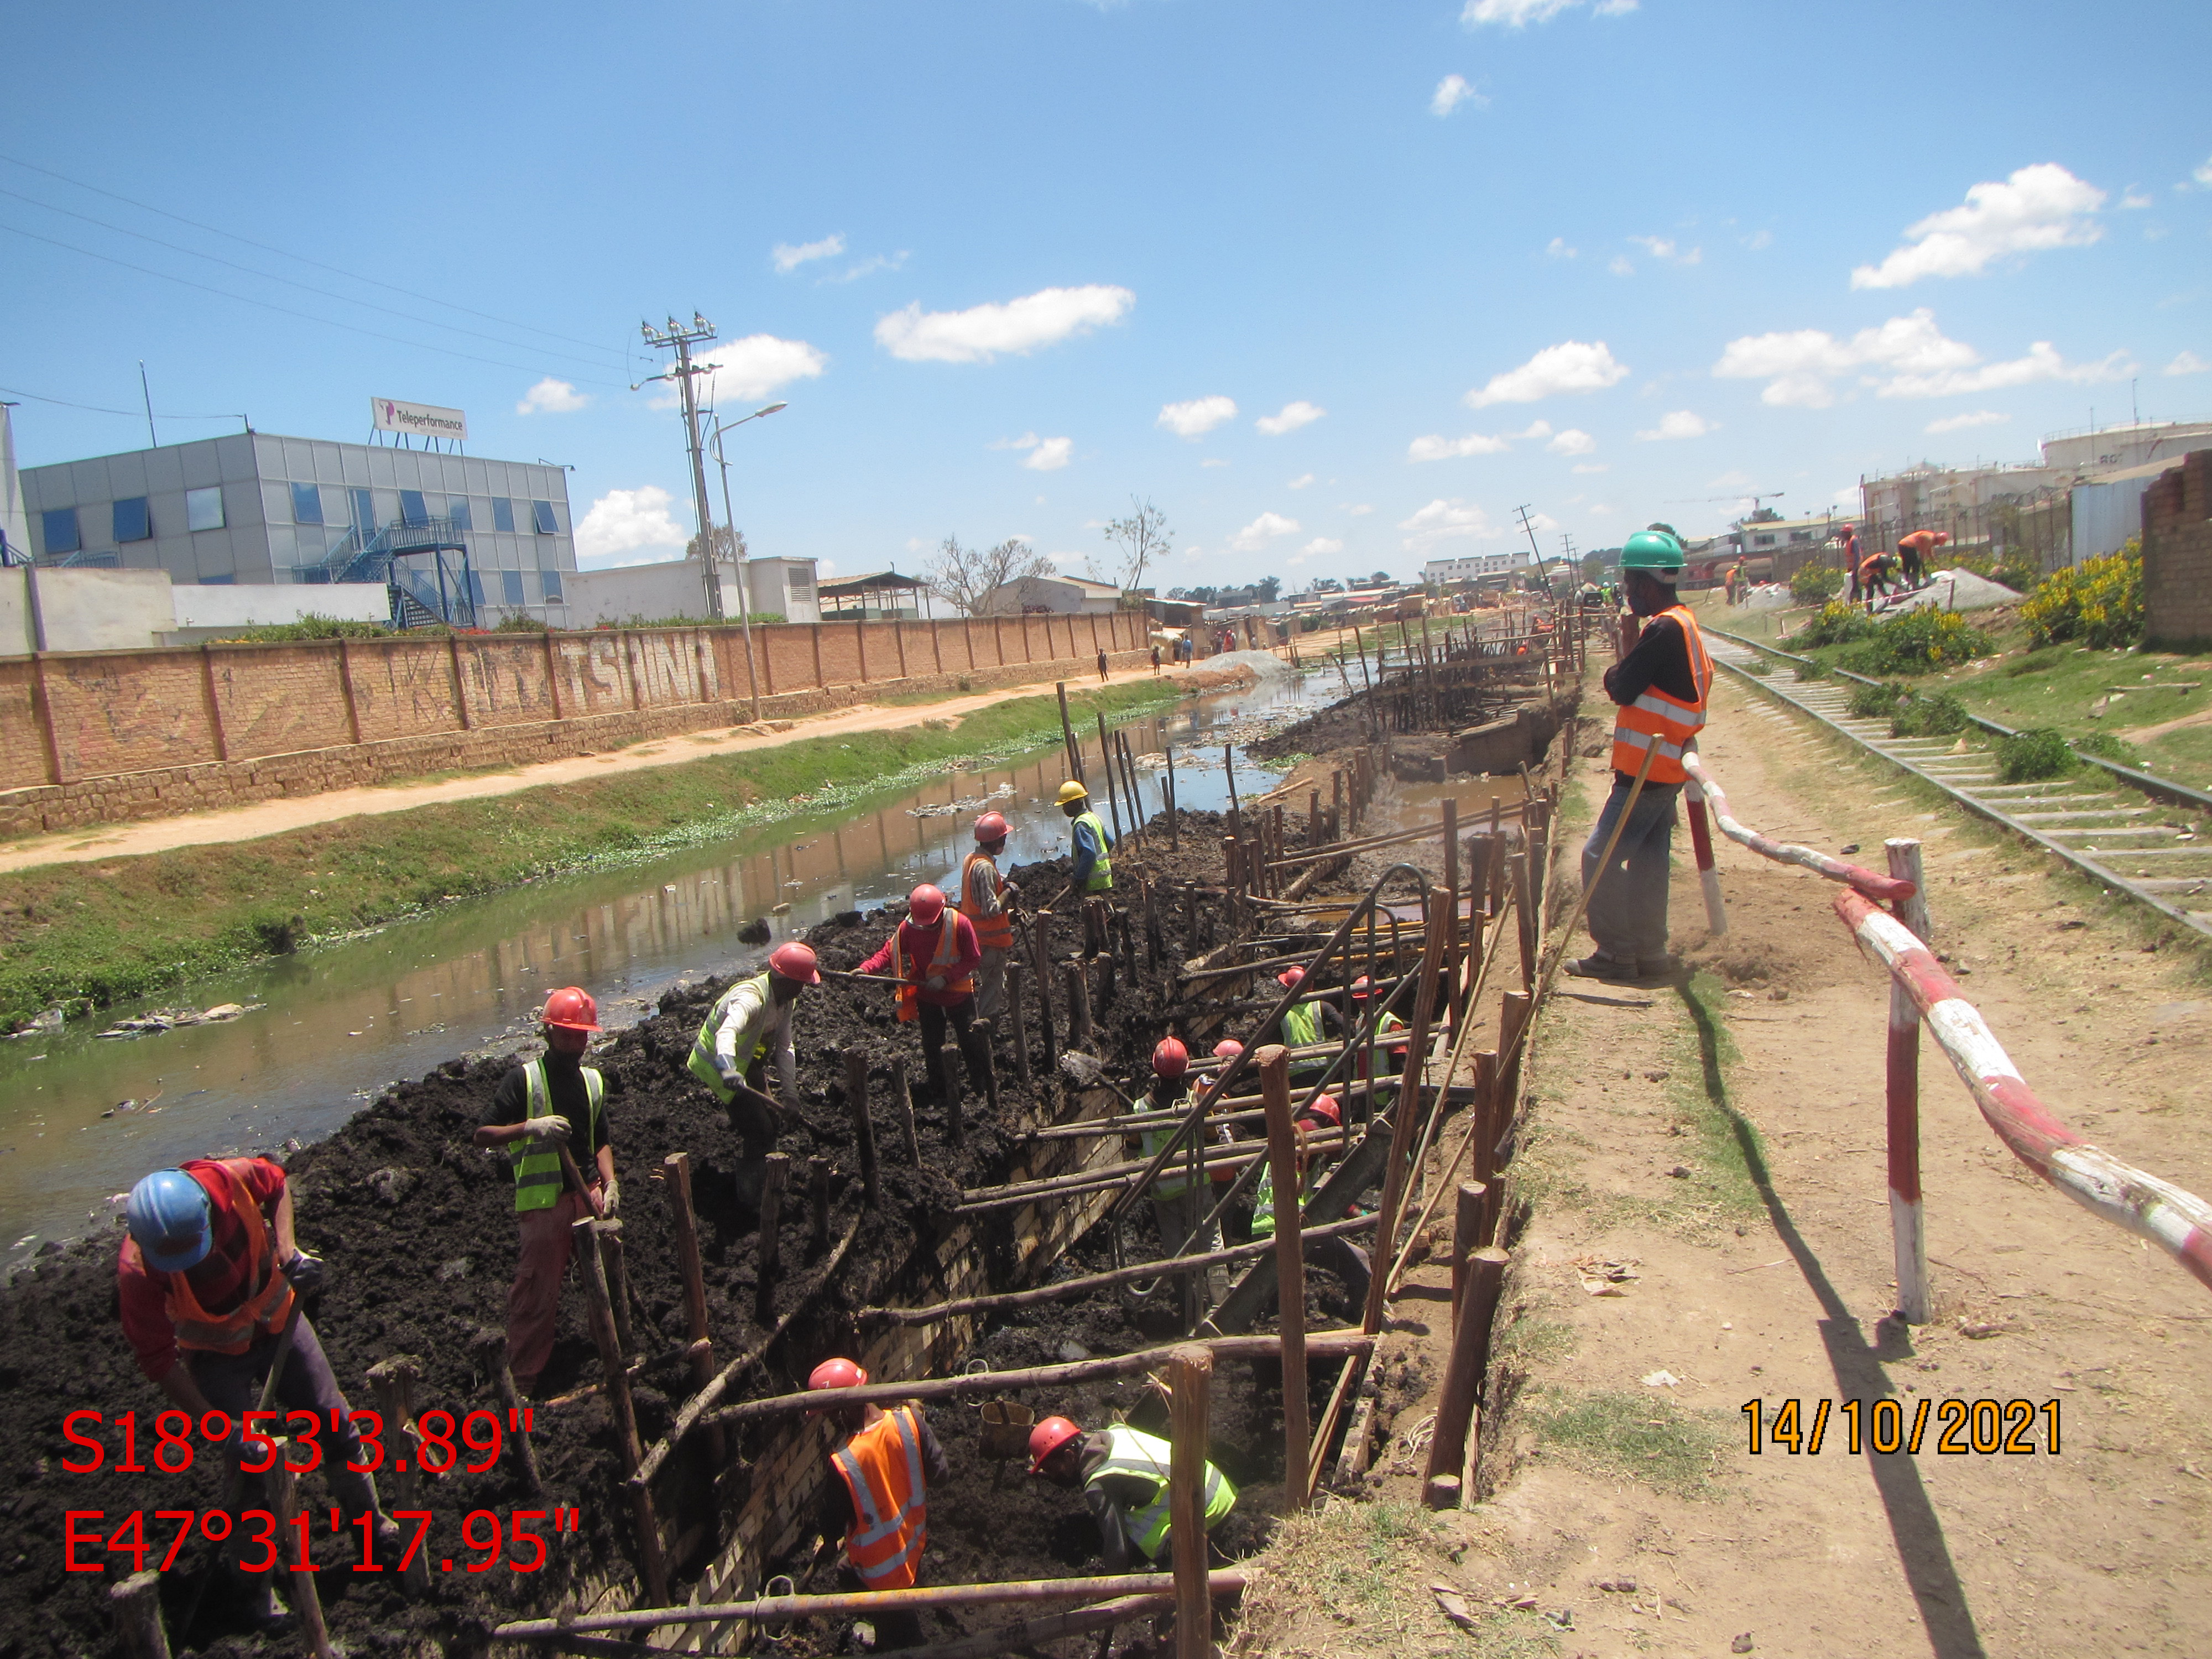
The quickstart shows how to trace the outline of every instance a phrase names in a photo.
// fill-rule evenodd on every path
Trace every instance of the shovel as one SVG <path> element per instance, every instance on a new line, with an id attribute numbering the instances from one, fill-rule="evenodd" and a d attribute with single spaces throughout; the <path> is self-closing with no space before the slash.
<path id="1" fill-rule="evenodd" d="M 1058 1061 L 1060 1071 L 1072 1080 L 1085 1087 L 1103 1087 L 1114 1094 L 1130 1112 L 1144 1109 L 1135 1105 L 1111 1079 L 1103 1063 L 1091 1054 L 1074 1049 L 1061 1052 Z"/>
<path id="2" fill-rule="evenodd" d="M 888 975 L 862 974 L 854 971 L 819 968 L 818 971 L 825 977 L 866 983 L 880 983 L 904 988 L 908 985 L 908 981 Z"/>

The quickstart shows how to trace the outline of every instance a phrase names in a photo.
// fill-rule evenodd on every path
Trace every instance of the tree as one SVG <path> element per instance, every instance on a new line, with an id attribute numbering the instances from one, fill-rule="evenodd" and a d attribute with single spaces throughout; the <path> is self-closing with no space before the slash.
<path id="1" fill-rule="evenodd" d="M 1164 559 L 1172 550 L 1171 537 L 1163 513 L 1148 500 L 1131 496 L 1133 513 L 1129 517 L 1109 521 L 1104 527 L 1104 537 L 1113 549 L 1117 568 L 1115 579 L 1124 593 L 1141 586 L 1146 568 Z"/>
<path id="2" fill-rule="evenodd" d="M 1376 570 L 1370 575 L 1370 581 L 1378 585 L 1387 585 L 1391 583 L 1393 580 L 1389 572 L 1385 570 Z"/>
<path id="3" fill-rule="evenodd" d="M 730 561 L 743 556 L 747 546 L 742 532 L 726 526 L 715 525 L 711 527 L 712 541 L 716 558 L 721 561 Z M 701 538 L 696 534 L 687 544 L 684 556 L 687 560 L 697 560 L 702 557 Z"/>
<path id="4" fill-rule="evenodd" d="M 1054 574 L 1051 562 L 1019 538 L 1010 538 L 988 549 L 962 547 L 956 536 L 947 536 L 925 573 L 935 591 L 963 615 L 983 614 L 990 606 L 990 594 L 1003 585 Z"/>

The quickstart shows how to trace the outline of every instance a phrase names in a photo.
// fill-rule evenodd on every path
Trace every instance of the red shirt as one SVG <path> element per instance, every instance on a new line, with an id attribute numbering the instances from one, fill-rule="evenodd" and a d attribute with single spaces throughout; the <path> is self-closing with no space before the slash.
<path id="1" fill-rule="evenodd" d="M 964 915 L 954 911 L 956 961 L 942 968 L 932 963 L 940 944 L 941 921 L 921 928 L 910 921 L 902 921 L 894 938 L 903 952 L 918 987 L 918 1001 L 935 1006 L 951 1006 L 963 1002 L 973 992 L 933 991 L 921 981 L 931 975 L 941 975 L 949 987 L 970 975 L 981 961 L 981 951 L 971 921 Z M 891 966 L 894 940 L 889 940 L 856 971 L 865 974 L 884 973 Z"/>
<path id="2" fill-rule="evenodd" d="M 231 1312 L 241 1303 L 246 1281 L 247 1229 L 234 1211 L 228 1182 L 216 1160 L 191 1159 L 179 1166 L 210 1193 L 212 1241 L 208 1256 L 184 1273 L 201 1306 L 212 1315 Z M 133 1241 L 127 1237 L 118 1255 L 118 1275 L 121 1322 L 145 1376 L 158 1383 L 177 1364 L 179 1351 L 166 1303 L 169 1285 L 179 1276 L 147 1267 Z M 284 1170 L 264 1158 L 249 1159 L 244 1182 L 253 1199 L 270 1212 L 286 1181 Z"/>

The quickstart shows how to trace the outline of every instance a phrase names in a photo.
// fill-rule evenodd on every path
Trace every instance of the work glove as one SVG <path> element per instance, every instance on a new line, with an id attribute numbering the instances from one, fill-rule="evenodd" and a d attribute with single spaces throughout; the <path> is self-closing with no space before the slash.
<path id="1" fill-rule="evenodd" d="M 743 1086 L 744 1082 L 743 1072 L 733 1061 L 717 1060 L 717 1075 L 725 1088 L 735 1090 Z"/>
<path id="2" fill-rule="evenodd" d="M 940 992 L 945 988 L 945 980 L 942 975 L 933 974 L 927 976 L 924 981 L 926 988 L 933 991 Z"/>
<path id="3" fill-rule="evenodd" d="M 612 1218 L 617 1216 L 620 1194 L 619 1182 L 611 1178 L 605 1184 L 600 1199 L 600 1215 L 605 1218 Z"/>
<path id="4" fill-rule="evenodd" d="M 558 1145 L 565 1145 L 573 1136 L 573 1127 L 567 1117 L 557 1115 L 548 1115 L 527 1119 L 523 1126 L 526 1135 L 532 1139 L 552 1141 Z"/>
<path id="5" fill-rule="evenodd" d="M 321 1287 L 326 1277 L 326 1265 L 324 1260 L 303 1251 L 296 1251 L 290 1259 L 283 1264 L 282 1269 L 295 1291 L 301 1295 L 311 1294 Z"/>

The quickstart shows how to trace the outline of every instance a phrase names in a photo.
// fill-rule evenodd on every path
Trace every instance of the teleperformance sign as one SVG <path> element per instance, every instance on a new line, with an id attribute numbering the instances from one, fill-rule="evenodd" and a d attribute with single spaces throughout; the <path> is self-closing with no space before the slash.
<path id="1" fill-rule="evenodd" d="M 374 429 L 465 441 L 468 436 L 465 410 L 417 404 L 382 398 L 371 398 Z"/>

